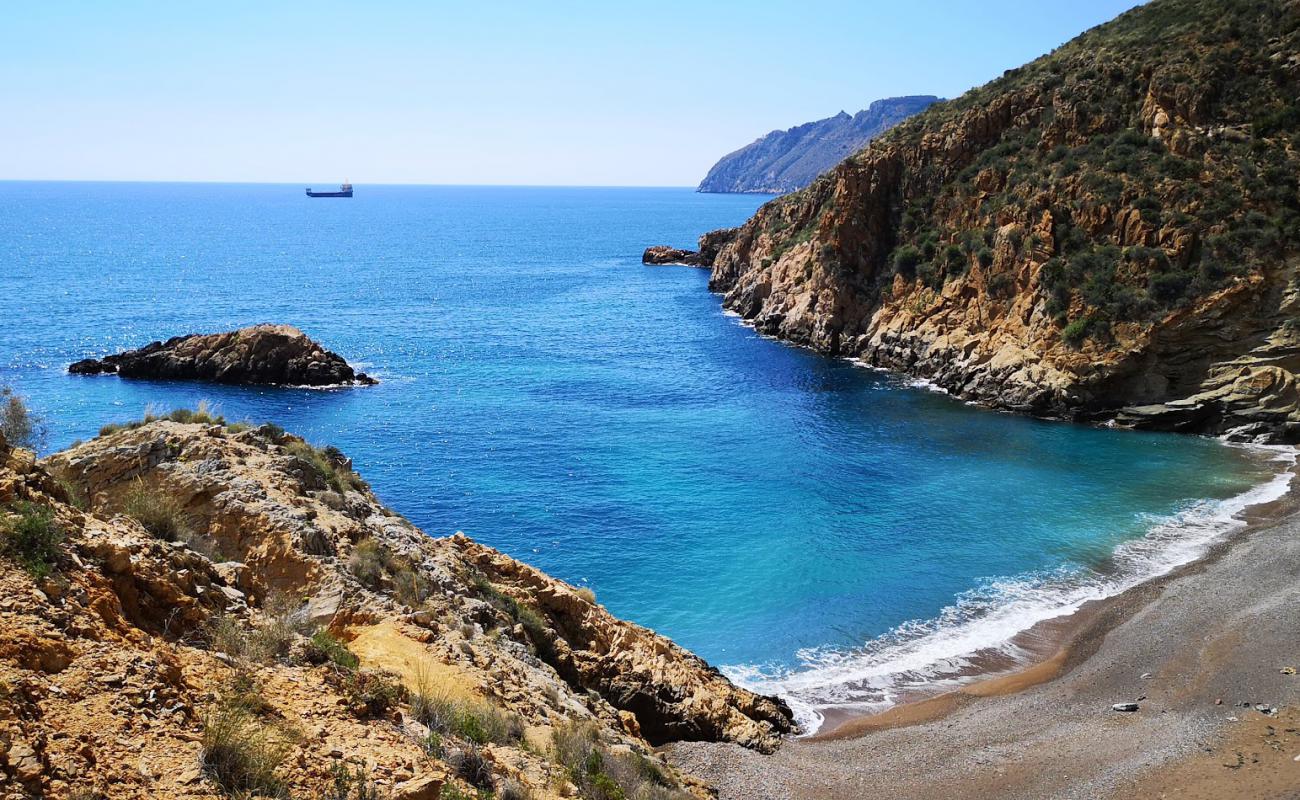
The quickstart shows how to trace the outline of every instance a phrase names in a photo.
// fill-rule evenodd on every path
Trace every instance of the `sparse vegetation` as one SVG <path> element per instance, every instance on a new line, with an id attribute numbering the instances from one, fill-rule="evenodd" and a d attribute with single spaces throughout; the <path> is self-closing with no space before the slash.
<path id="1" fill-rule="evenodd" d="M 570 780 L 578 787 L 580 797 L 589 800 L 684 800 L 691 797 L 678 787 L 675 780 L 653 760 L 633 752 L 613 752 L 601 742 L 598 729 L 590 722 L 572 722 L 555 729 L 552 742 L 552 757 L 565 771 Z"/>
<path id="2" fill-rule="evenodd" d="M 331 784 L 325 800 L 380 800 L 386 796 L 370 776 L 364 764 L 357 764 L 350 768 L 347 762 L 339 761 L 332 765 L 330 770 Z"/>
<path id="3" fill-rule="evenodd" d="M 265 617 L 259 626 L 247 628 L 235 617 L 224 615 L 215 616 L 209 626 L 209 640 L 213 649 L 225 653 L 233 659 L 259 664 L 266 664 L 287 661 L 292 643 L 299 634 L 302 624 L 296 604 L 283 595 L 272 595 L 264 605 Z"/>
<path id="4" fill-rule="evenodd" d="M 320 664 L 328 662 L 349 671 L 356 670 L 359 665 L 359 659 L 345 645 L 336 638 L 326 628 L 321 628 L 312 635 L 308 643 L 305 653 L 309 663 Z"/>
<path id="5" fill-rule="evenodd" d="M 477 744 L 470 743 L 447 754 L 446 760 L 458 777 L 475 787 L 484 790 L 491 790 L 494 784 L 493 779 L 492 762 L 486 758 Z"/>
<path id="6" fill-rule="evenodd" d="M 552 645 L 552 634 L 545 620 L 535 609 L 514 599 L 501 591 L 482 574 L 475 574 L 472 580 L 477 594 L 496 608 L 506 614 L 516 623 L 522 626 L 529 639 L 539 654 L 545 656 L 550 653 Z"/>
<path id="7" fill-rule="evenodd" d="M 89 500 L 85 488 L 65 471 L 57 470 L 51 470 L 51 476 L 62 491 L 68 503 L 78 509 L 84 511 L 89 508 Z"/>
<path id="8" fill-rule="evenodd" d="M 152 535 L 164 541 L 188 541 L 193 535 L 192 524 L 189 516 L 182 505 L 172 496 L 156 488 L 149 487 L 137 478 L 124 498 L 123 511 L 129 516 L 135 519 Z"/>
<path id="9" fill-rule="evenodd" d="M 223 705 L 211 711 L 203 721 L 200 758 L 204 772 L 226 796 L 239 798 L 253 796 L 288 798 L 288 792 L 279 772 L 288 751 L 282 737 L 244 708 L 236 705 Z"/>
<path id="10" fill-rule="evenodd" d="M 152 407 L 147 408 L 141 419 L 118 423 L 112 423 L 102 426 L 99 431 L 99 436 L 107 436 L 125 430 L 133 430 L 157 421 L 164 420 L 180 423 L 215 425 L 222 425 L 232 432 L 237 432 L 247 427 L 246 423 L 228 424 L 223 416 L 217 413 L 214 406 L 204 400 L 200 400 L 195 409 L 177 408 L 169 412 L 163 413 Z"/>
<path id="11" fill-rule="evenodd" d="M 8 386 L 0 387 L 0 433 L 10 445 L 38 451 L 45 441 L 47 431 L 41 417 L 31 412 L 27 406 L 25 399 Z"/>
<path id="12" fill-rule="evenodd" d="M 473 744 L 511 744 L 521 742 L 524 733 L 522 720 L 518 716 L 505 713 L 487 701 L 467 699 L 453 696 L 447 689 L 436 686 L 428 674 L 422 672 L 417 676 L 416 685 L 410 696 L 411 713 L 419 721 L 441 737 L 454 737 Z"/>
<path id="13" fill-rule="evenodd" d="M 387 546 L 371 538 L 366 538 L 357 542 L 348 561 L 348 569 L 363 585 L 374 591 L 380 591 L 390 586 L 394 597 L 399 603 L 418 608 L 428 598 L 429 586 L 427 581 L 410 561 L 393 553 Z"/>
<path id="14" fill-rule="evenodd" d="M 0 552 L 17 563 L 33 577 L 38 579 L 46 577 L 53 573 L 60 557 L 63 534 L 56 521 L 53 512 L 49 507 L 26 501 L 19 501 L 11 505 L 0 517 Z"/>
<path id="15" fill-rule="evenodd" d="M 577 587 L 576 590 L 577 595 L 589 604 L 596 604 L 596 596 L 594 590 L 587 587 Z"/>
<path id="16" fill-rule="evenodd" d="M 407 691 L 396 674 L 378 670 L 360 670 L 358 671 L 344 671 L 339 684 L 349 702 L 350 707 L 355 715 L 361 718 L 381 718 L 407 697 Z"/>
<path id="17" fill-rule="evenodd" d="M 283 446 L 285 452 L 307 464 L 326 485 L 343 496 L 349 490 L 361 491 L 366 488 L 365 482 L 351 469 L 342 453 L 333 447 L 318 448 L 300 440 L 294 440 Z"/>

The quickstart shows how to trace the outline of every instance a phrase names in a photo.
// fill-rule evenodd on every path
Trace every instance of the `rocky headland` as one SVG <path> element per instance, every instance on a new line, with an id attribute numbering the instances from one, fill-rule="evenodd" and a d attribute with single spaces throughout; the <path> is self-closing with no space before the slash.
<path id="1" fill-rule="evenodd" d="M 698 191 L 713 193 L 784 193 L 804 188 L 817 177 L 898 123 L 941 100 L 933 96 L 907 96 L 877 100 L 854 116 L 842 111 L 835 116 L 772 132 L 725 156 L 713 166 L 698 187 Z"/>
<path id="2" fill-rule="evenodd" d="M 1300 259 L 1300 111 L 1300 9 L 1294 1 L 1153 0 L 966 95 L 931 107 L 878 138 L 807 187 L 763 206 L 711 260 L 711 289 L 759 331 L 823 352 L 925 378 L 961 398 L 1036 415 L 1281 442 L 1300 442 L 1300 289 L 1296 269 Z"/>
<path id="3" fill-rule="evenodd" d="M 84 375 L 115 374 L 125 378 L 165 380 L 196 380 L 233 384 L 287 385 L 306 386 L 372 385 L 378 382 L 364 373 L 355 372 L 342 356 L 326 349 L 293 326 L 262 324 L 228 332 L 179 336 L 99 359 L 89 358 L 70 364 L 69 373 Z"/>
<path id="4" fill-rule="evenodd" d="M 459 534 L 435 539 L 380 504 L 340 451 L 314 447 L 274 426 L 231 425 L 202 411 L 107 428 L 98 438 L 44 459 L 0 443 L 0 796 L 49 798 L 388 797 L 398 800 L 475 797 L 708 798 L 710 789 L 666 763 L 652 748 L 681 740 L 721 741 L 770 753 L 793 726 L 785 704 L 737 688 L 706 663 L 653 632 L 610 616 L 588 591 L 565 584 Z"/>

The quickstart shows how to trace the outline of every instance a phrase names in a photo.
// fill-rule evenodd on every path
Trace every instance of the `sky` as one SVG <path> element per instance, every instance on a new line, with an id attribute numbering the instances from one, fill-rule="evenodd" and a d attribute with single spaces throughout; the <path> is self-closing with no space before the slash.
<path id="1" fill-rule="evenodd" d="M 280 182 L 326 185 L 348 178 L 354 183 L 694 186 L 718 158 L 771 130 L 862 108 L 877 98 L 911 94 L 958 95 L 1046 52 L 1138 3 L 1128 0 L 983 0 L 979 2 L 809 0 L 729 2 L 439 2 L 435 0 L 152 2 L 136 0 L 14 0 L 0 4 L 0 179 Z"/>

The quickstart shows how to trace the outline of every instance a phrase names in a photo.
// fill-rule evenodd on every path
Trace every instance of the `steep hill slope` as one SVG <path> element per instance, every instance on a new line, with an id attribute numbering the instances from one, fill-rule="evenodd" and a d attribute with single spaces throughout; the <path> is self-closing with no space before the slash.
<path id="1" fill-rule="evenodd" d="M 791 723 L 784 704 L 739 690 L 701 660 L 645 629 L 614 619 L 588 595 L 459 535 L 435 540 L 382 506 L 337 450 L 318 450 L 274 427 L 227 426 L 198 413 L 106 433 L 41 462 L 0 442 L 0 796 L 49 798 L 386 797 L 396 800 L 496 797 L 673 798 L 709 795 L 700 783 L 669 768 L 649 746 L 680 739 L 726 740 L 770 751 Z"/>
<path id="2" fill-rule="evenodd" d="M 907 120 L 800 192 L 770 202 L 734 234 L 713 261 L 711 287 L 759 330 L 820 350 L 926 377 L 961 397 L 1038 414 L 1087 419 L 1115 417 L 1133 425 L 1291 440 L 1300 438 L 1297 244 L 1300 240 L 1300 105 L 1300 10 L 1294 0 L 1155 0 L 986 85 Z"/>
<path id="3" fill-rule="evenodd" d="M 750 144 L 723 157 L 710 170 L 697 189 L 702 192 L 733 193 L 785 193 L 805 187 L 819 175 L 864 146 L 875 137 L 939 100 L 932 96 L 908 96 L 876 100 L 866 109 L 851 116 L 843 111 L 832 117 L 769 133 Z"/>

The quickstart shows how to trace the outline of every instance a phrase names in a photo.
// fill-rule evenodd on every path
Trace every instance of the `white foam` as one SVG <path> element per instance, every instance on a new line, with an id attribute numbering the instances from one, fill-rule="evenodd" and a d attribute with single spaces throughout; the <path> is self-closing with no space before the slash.
<path id="1" fill-rule="evenodd" d="M 1023 665 L 1032 657 L 1012 641 L 1019 634 L 1044 621 L 1073 614 L 1087 602 L 1110 597 L 1204 556 L 1213 544 L 1247 524 L 1239 516 L 1248 507 L 1279 499 L 1289 490 L 1298 453 L 1297 448 L 1238 445 L 1271 453 L 1281 470 L 1269 480 L 1225 501 L 1200 501 L 1169 517 L 1153 517 L 1146 534 L 1116 547 L 1103 571 L 1068 565 L 1054 571 L 990 580 L 960 596 L 934 619 L 909 621 L 855 649 L 811 648 L 797 652 L 798 668 L 774 670 L 748 665 L 724 667 L 723 671 L 738 683 L 758 692 L 782 696 L 790 705 L 804 735 L 814 733 L 824 721 L 824 712 L 830 708 L 866 712 L 888 709 L 903 693 L 937 693 L 977 678 L 977 660 L 992 656 Z"/>

